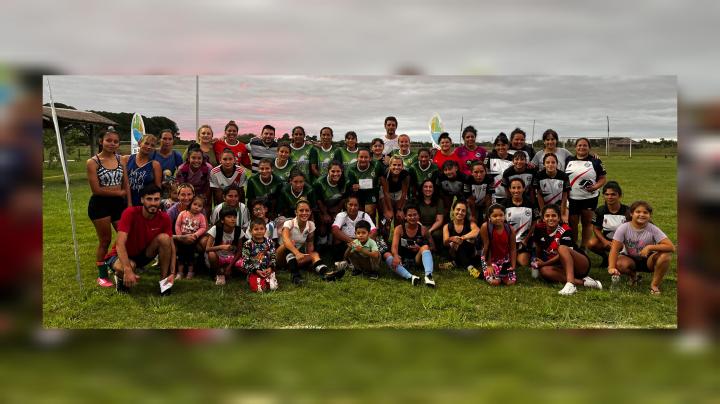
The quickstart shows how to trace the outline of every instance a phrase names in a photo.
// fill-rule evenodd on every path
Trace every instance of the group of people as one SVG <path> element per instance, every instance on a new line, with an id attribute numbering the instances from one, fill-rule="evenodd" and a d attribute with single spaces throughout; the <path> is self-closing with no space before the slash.
<path id="1" fill-rule="evenodd" d="M 653 272 L 650 291 L 657 294 L 675 248 L 666 235 L 651 222 L 652 207 L 642 200 L 623 206 L 621 186 L 610 180 L 600 160 L 593 154 L 587 137 L 575 140 L 575 155 L 560 146 L 558 134 L 550 128 L 543 133 L 544 148 L 537 152 L 525 142 L 525 132 L 518 128 L 495 138 L 490 152 L 476 143 L 477 131 L 471 125 L 462 129 L 462 145 L 454 149 L 449 133 L 439 136 L 439 149 L 412 149 L 409 135 L 397 134 L 397 119 L 391 116 L 384 119 L 385 135 L 372 140 L 369 148 L 359 147 L 356 132 L 347 132 L 342 143 L 336 145 L 332 128 L 322 127 L 318 144 L 310 144 L 301 125 L 292 129 L 290 143 L 278 143 L 273 126 L 267 125 L 247 145 L 238 140 L 238 126 L 231 120 L 225 127 L 223 139 L 215 138 L 211 127 L 203 124 L 183 156 L 173 149 L 173 131 L 161 131 L 159 149 L 155 135 L 144 135 L 136 155 L 118 156 L 119 134 L 109 129 L 100 137 L 100 151 L 86 163 L 92 195 L 87 209 L 99 239 L 96 255 L 99 285 L 125 291 L 139 281 L 135 271 L 157 257 L 162 277 L 171 283 L 183 278 L 193 278 L 198 267 L 208 268 L 219 286 L 237 274 L 247 281 L 251 290 L 260 292 L 279 288 L 275 270 L 284 266 L 296 286 L 305 282 L 301 270 L 308 269 L 329 282 L 343 277 L 346 271 L 376 279 L 384 262 L 395 274 L 415 285 L 437 286 L 432 274 L 442 254 L 455 266 L 492 285 L 513 285 L 517 280 L 517 267 L 529 267 L 532 276 L 564 284 L 559 294 L 574 294 L 579 286 L 602 289 L 602 283 L 590 277 L 589 250 L 600 255 L 614 282 L 624 275 L 637 284 L 640 272 Z M 113 227 L 117 233 L 116 244 L 109 250 Z M 606 203 L 597 207 L 601 191 Z"/>

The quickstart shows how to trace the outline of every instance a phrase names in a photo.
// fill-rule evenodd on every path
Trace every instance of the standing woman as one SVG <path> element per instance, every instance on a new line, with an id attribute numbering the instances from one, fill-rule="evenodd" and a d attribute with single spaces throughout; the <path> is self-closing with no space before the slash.
<path id="1" fill-rule="evenodd" d="M 375 217 L 376 208 L 378 200 L 378 184 L 383 175 L 384 171 L 377 166 L 381 163 L 373 162 L 369 150 L 365 148 L 361 148 L 358 153 L 358 159 L 356 163 L 350 166 L 347 173 L 349 191 L 358 197 L 360 208 L 371 217 Z"/>
<path id="2" fill-rule="evenodd" d="M 452 207 L 452 220 L 443 227 L 443 242 L 444 246 L 449 248 L 449 253 L 455 266 L 468 271 L 473 277 L 477 278 L 480 273 L 472 263 L 476 255 L 475 241 L 479 235 L 479 228 L 474 222 L 470 221 L 467 212 L 468 207 L 466 202 L 461 200 L 457 200 Z"/>
<path id="3" fill-rule="evenodd" d="M 588 249 L 601 256 L 603 260 L 601 266 L 604 267 L 608 264 L 608 254 L 611 249 L 613 236 L 618 227 L 626 221 L 628 206 L 621 203 L 622 191 L 619 184 L 615 181 L 608 181 L 602 189 L 603 195 L 605 201 L 604 205 L 596 209 L 593 221 L 593 229 L 595 236 L 588 244 Z"/>
<path id="4" fill-rule="evenodd" d="M 443 132 L 439 137 L 438 141 L 440 148 L 433 157 L 433 162 L 438 166 L 436 167 L 442 168 L 446 160 L 454 160 L 460 167 L 461 162 L 457 155 L 454 152 L 452 145 L 452 141 L 449 134 L 447 132 Z"/>
<path id="5" fill-rule="evenodd" d="M 141 206 L 140 195 L 140 190 L 146 186 L 153 184 L 160 188 L 162 179 L 162 172 L 160 163 L 151 158 L 155 151 L 156 137 L 151 134 L 147 134 L 142 137 L 138 143 L 139 146 L 137 154 L 123 156 L 122 160 L 124 165 L 127 169 L 129 185 L 129 198 L 131 202 L 131 206 Z"/>
<path id="6" fill-rule="evenodd" d="M 492 178 L 487 174 L 487 170 L 483 163 L 479 161 L 473 162 L 471 175 L 465 187 L 465 194 L 468 206 L 470 219 L 476 223 L 481 225 L 484 221 L 484 215 L 488 207 L 491 205 L 492 195 L 494 191 Z"/>
<path id="7" fill-rule="evenodd" d="M 505 171 L 512 166 L 512 158 L 508 152 L 509 142 L 507 136 L 501 132 L 494 141 L 494 150 L 489 153 L 488 156 L 486 165 L 488 173 L 493 179 L 493 187 L 494 191 L 493 198 L 493 203 L 503 204 L 507 196 L 505 188 L 502 184 L 503 175 Z"/>
<path id="8" fill-rule="evenodd" d="M 213 167 L 217 166 L 219 162 L 215 154 L 214 146 L 213 129 L 208 125 L 206 124 L 198 127 L 196 139 L 204 161 Z M 187 161 L 187 156 L 192 142 L 183 156 Z"/>
<path id="9" fill-rule="evenodd" d="M 397 226 L 404 221 L 404 207 L 407 202 L 408 193 L 410 181 L 410 174 L 403 168 L 403 159 L 397 156 L 390 157 L 390 166 L 386 175 L 381 178 L 380 183 L 382 188 L 384 209 L 384 217 L 387 225 L 394 219 Z"/>
<path id="10" fill-rule="evenodd" d="M 412 267 L 416 265 L 422 264 L 425 273 L 424 282 L 426 286 L 434 288 L 436 285 L 432 275 L 434 266 L 432 254 L 430 250 L 427 229 L 419 223 L 419 213 L 416 206 L 411 204 L 404 207 L 404 215 L 407 220 L 403 223 L 396 226 L 394 230 L 392 245 L 392 256 L 386 256 L 386 264 L 399 275 L 410 282 L 414 286 L 420 284 L 420 278 L 410 273 L 405 267 L 405 265 Z"/>
<path id="11" fill-rule="evenodd" d="M 445 213 L 445 209 L 443 201 L 435 190 L 435 185 L 433 180 L 428 178 L 423 181 L 419 187 L 421 190 L 421 196 L 418 201 L 418 209 L 420 217 L 420 223 L 429 230 L 427 231 L 433 242 L 431 248 L 436 254 L 440 251 L 439 247 L 443 244 L 443 229 Z"/>
<path id="12" fill-rule="evenodd" d="M 311 154 L 311 159 L 310 163 L 312 178 L 316 179 L 321 177 L 327 175 L 328 168 L 331 161 L 332 161 L 337 149 L 333 144 L 332 140 L 333 138 L 333 130 L 329 127 L 323 127 L 320 131 L 320 144 L 315 146 L 315 152 Z M 306 178 L 307 183 L 312 183 L 311 178 Z"/>
<path id="13" fill-rule="evenodd" d="M 118 222 L 123 211 L 128 205 L 127 199 L 128 179 L 125 173 L 125 168 L 117 151 L 119 147 L 119 134 L 110 128 L 103 132 L 100 138 L 99 153 L 86 161 L 88 181 L 92 192 L 88 206 L 88 215 L 94 225 L 98 238 L 99 243 L 96 249 L 96 264 L 98 272 L 97 284 L 102 287 L 110 287 L 114 284 L 108 278 L 108 268 L 104 259 L 112 238 L 112 232 L 111 227 L 117 229 Z"/>
<path id="14" fill-rule="evenodd" d="M 558 163 L 558 170 L 565 171 L 566 161 L 572 155 L 566 148 L 558 147 L 559 141 L 559 137 L 556 131 L 552 129 L 548 129 L 543 133 L 542 137 L 544 144 L 544 149 L 536 154 L 531 163 L 537 167 L 542 165 L 543 158 L 546 153 L 552 153 L 556 155 Z"/>
<path id="15" fill-rule="evenodd" d="M 476 161 L 484 162 L 488 151 L 484 147 L 476 145 L 477 130 L 472 126 L 468 126 L 463 130 L 462 137 L 464 144 L 453 151 L 459 159 L 461 172 L 466 175 L 471 175 L 472 163 Z"/>
<path id="16" fill-rule="evenodd" d="M 543 168 L 534 179 L 533 187 L 535 188 L 538 206 L 541 210 L 545 205 L 552 204 L 556 204 L 560 206 L 562 212 L 561 217 L 564 222 L 568 221 L 567 201 L 570 190 L 570 185 L 568 177 L 566 173 L 557 169 L 558 163 L 557 156 L 553 153 L 546 153 L 543 158 Z"/>
<path id="17" fill-rule="evenodd" d="M 526 159 L 532 167 L 536 167 L 530 163 L 536 154 L 534 150 L 531 145 L 526 144 L 526 134 L 523 130 L 519 128 L 515 128 L 511 133 L 510 138 L 510 146 L 508 152 L 509 154 L 514 155 L 518 152 L 522 152 L 526 155 Z"/>
<path id="18" fill-rule="evenodd" d="M 569 210 L 570 218 L 569 223 L 573 231 L 571 236 L 574 244 L 577 240 L 578 221 L 582 224 L 581 248 L 586 248 L 593 234 L 592 218 L 598 203 L 599 191 L 606 183 L 606 172 L 600 160 L 590 155 L 590 146 L 588 138 L 580 138 L 575 141 L 576 156 L 568 158 L 566 169 L 571 187 L 569 198 Z"/>
<path id="19" fill-rule="evenodd" d="M 345 142 L 346 146 L 343 148 L 338 148 L 335 153 L 333 160 L 342 162 L 343 166 L 343 172 L 347 172 L 347 169 L 357 161 L 357 157 L 359 150 L 357 144 L 357 135 L 354 131 L 350 131 L 345 134 Z"/>
<path id="20" fill-rule="evenodd" d="M 292 134 L 291 153 L 290 158 L 294 166 L 305 176 L 308 181 L 312 180 L 310 164 L 312 160 L 312 154 L 316 151 L 313 145 L 310 144 L 305 141 L 306 136 L 304 128 L 300 126 L 297 126 L 292 129 Z"/>
<path id="21" fill-rule="evenodd" d="M 190 144 L 187 151 L 186 162 L 181 165 L 178 169 L 177 180 L 181 183 L 188 183 L 193 185 L 195 191 L 195 195 L 200 195 L 205 197 L 206 201 L 210 201 L 211 196 L 210 183 L 210 173 L 213 167 L 204 160 L 203 153 L 200 145 L 196 144 Z M 206 214 L 210 211 L 207 205 Z"/>
<path id="22" fill-rule="evenodd" d="M 216 160 L 220 162 L 222 153 L 226 148 L 230 149 L 234 153 L 236 160 L 239 164 L 247 169 L 251 169 L 251 163 L 248 151 L 246 145 L 238 140 L 239 129 L 236 123 L 232 120 L 225 125 L 224 134 L 224 139 L 213 142 L 213 148 Z"/>
<path id="23" fill-rule="evenodd" d="M 277 150 L 277 156 L 274 160 L 273 164 L 272 169 L 273 174 L 279 178 L 283 182 L 287 182 L 291 172 L 295 166 L 290 159 L 291 153 L 291 147 L 286 143 L 279 143 Z M 308 178 L 306 174 L 301 172 L 305 176 L 306 180 Z"/>

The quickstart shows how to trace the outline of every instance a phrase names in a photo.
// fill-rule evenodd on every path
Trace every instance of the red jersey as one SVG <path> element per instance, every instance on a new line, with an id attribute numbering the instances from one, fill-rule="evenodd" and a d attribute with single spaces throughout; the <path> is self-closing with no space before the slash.
<path id="1" fill-rule="evenodd" d="M 221 155 L 224 149 L 227 148 L 231 149 L 234 153 L 236 157 L 238 163 L 245 167 L 249 169 L 251 168 L 251 163 L 247 148 L 245 144 L 239 141 L 237 145 L 231 146 L 227 144 L 224 140 L 218 140 L 213 145 L 214 152 L 218 163 L 220 163 L 221 159 Z"/>
<path id="2" fill-rule="evenodd" d="M 433 158 L 433 162 L 437 165 L 440 172 L 444 172 L 441 170 L 443 170 L 442 166 L 445 161 L 449 160 L 453 160 L 457 162 L 459 167 L 459 170 L 462 169 L 461 163 L 459 157 L 453 152 L 451 155 L 447 156 L 443 155 L 443 154 L 439 149 L 435 154 Z"/>
<path id="3" fill-rule="evenodd" d="M 151 219 L 146 219 L 142 214 L 143 206 L 137 206 L 124 209 L 119 222 L 117 231 L 127 233 L 126 250 L 129 257 L 136 256 L 144 252 L 154 238 L 161 233 L 165 233 L 172 237 L 172 228 L 171 221 L 167 213 L 160 211 Z M 105 257 L 106 260 L 111 257 L 117 255 L 116 246 L 114 244 L 112 249 Z"/>

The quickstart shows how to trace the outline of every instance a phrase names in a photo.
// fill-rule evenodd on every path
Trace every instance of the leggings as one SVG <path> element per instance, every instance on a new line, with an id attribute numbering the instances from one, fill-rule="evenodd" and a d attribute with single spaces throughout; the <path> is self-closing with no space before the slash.
<path id="1" fill-rule="evenodd" d="M 456 266 L 460 268 L 464 269 L 471 265 L 474 260 L 476 252 L 474 244 L 467 241 L 463 241 L 456 252 L 454 252 L 453 260 Z"/>

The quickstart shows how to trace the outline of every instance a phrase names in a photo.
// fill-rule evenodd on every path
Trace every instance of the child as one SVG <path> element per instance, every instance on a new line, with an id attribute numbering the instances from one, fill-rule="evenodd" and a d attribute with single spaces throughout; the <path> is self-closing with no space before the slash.
<path id="1" fill-rule="evenodd" d="M 226 207 L 235 209 L 237 212 L 236 225 L 240 227 L 245 231 L 249 224 L 249 216 L 247 206 L 240 201 L 242 190 L 237 184 L 231 184 L 222 189 L 223 197 L 223 202 L 217 205 L 210 216 L 210 223 L 215 223 L 222 218 L 219 217 L 221 211 Z"/>
<path id="2" fill-rule="evenodd" d="M 526 186 L 524 190 L 524 197 L 525 197 L 532 202 L 535 200 L 534 194 L 534 190 L 532 186 L 534 179 L 537 175 L 537 170 L 528 167 L 526 155 L 525 153 L 515 153 L 512 159 L 512 166 L 508 168 L 503 172 L 502 179 L 502 185 L 505 189 L 505 194 L 509 196 L 509 184 L 511 179 L 518 178 L 522 179 Z"/>
<path id="3" fill-rule="evenodd" d="M 253 203 L 255 199 L 262 200 L 269 209 L 269 216 L 273 218 L 277 217 L 277 197 L 283 184 L 282 180 L 272 172 L 273 159 L 265 158 L 258 162 L 257 173 L 250 177 L 247 184 L 246 198 L 248 203 Z"/>
<path id="4" fill-rule="evenodd" d="M 189 235 L 189 238 L 177 239 L 182 241 L 177 242 L 178 265 L 175 279 L 182 279 L 184 266 L 187 265 L 188 270 L 187 275 L 187 279 L 192 279 L 194 275 L 193 267 L 194 255 L 196 244 L 201 238 L 207 230 L 207 222 L 204 213 L 204 207 L 205 201 L 202 196 L 198 195 L 192 199 L 190 206 L 179 214 L 175 226 L 175 235 Z"/>
<path id="5" fill-rule="evenodd" d="M 243 243 L 242 252 L 242 266 L 244 270 L 248 272 L 248 282 L 252 291 L 260 293 L 270 290 L 274 291 L 278 288 L 278 284 L 274 270 L 276 263 L 275 247 L 272 241 L 265 237 L 266 229 L 266 223 L 261 219 L 253 219 L 249 226 L 250 228 L 251 237 Z"/>
<path id="6" fill-rule="evenodd" d="M 256 219 L 260 220 L 265 224 L 266 228 L 265 237 L 272 240 L 274 243 L 277 242 L 278 237 L 276 223 L 268 219 L 267 216 L 268 209 L 263 203 L 262 201 L 257 200 L 252 203 L 251 210 L 251 216 L 250 223 Z M 244 236 L 249 239 L 252 236 L 250 227 L 249 226 Z"/>
<path id="7" fill-rule="evenodd" d="M 373 280 L 378 279 L 378 274 L 377 269 L 379 264 L 380 254 L 377 243 L 370 237 L 371 226 L 369 222 L 365 220 L 360 220 L 355 225 L 355 239 L 353 239 L 345 252 L 344 257 L 346 261 L 341 261 L 335 264 L 339 269 L 347 266 L 347 260 L 354 267 L 352 275 L 358 275 L 362 274 Z"/>
<path id="8" fill-rule="evenodd" d="M 436 187 L 443 201 L 445 208 L 445 217 L 446 221 L 449 221 L 450 215 L 450 210 L 453 204 L 454 198 L 463 199 L 466 185 L 469 181 L 468 177 L 459 171 L 459 164 L 454 160 L 446 160 L 442 166 L 442 172 L 438 175 Z"/>
<path id="9" fill-rule="evenodd" d="M 483 223 L 480 229 L 480 234 L 483 241 L 483 252 L 482 256 L 486 263 L 484 276 L 486 281 L 491 285 L 496 286 L 502 282 L 506 285 L 513 285 L 516 281 L 516 275 L 515 271 L 517 254 L 516 250 L 515 233 L 511 226 L 505 221 L 505 210 L 500 204 L 494 204 L 489 207 L 487 213 L 488 219 L 486 223 Z"/>
<path id="10" fill-rule="evenodd" d="M 161 210 L 166 212 L 175 204 L 179 201 L 178 188 L 178 184 L 173 180 L 169 180 L 171 181 L 163 182 L 162 185 L 163 193 L 168 195 L 168 198 L 162 199 L 161 202 Z"/>
<path id="11" fill-rule="evenodd" d="M 188 148 L 187 157 L 186 161 L 178 168 L 177 175 L 178 182 L 183 183 L 189 183 L 193 185 L 196 195 L 201 195 L 205 197 L 206 201 L 210 201 L 211 194 L 210 191 L 210 182 L 209 178 L 212 167 L 209 163 L 205 162 L 203 152 L 197 143 L 192 143 Z"/>
<path id="12" fill-rule="evenodd" d="M 607 267 L 608 263 L 608 254 L 611 249 L 613 236 L 618 227 L 627 221 L 628 206 L 621 203 L 622 194 L 622 190 L 619 184 L 615 181 L 608 181 L 603 187 L 602 191 L 605 202 L 604 205 L 595 210 L 593 221 L 595 238 L 592 238 L 588 244 L 589 249 L 602 257 L 601 267 Z"/>
<path id="13" fill-rule="evenodd" d="M 659 287 L 669 267 L 671 258 L 676 249 L 671 240 L 656 226 L 651 221 L 652 208 L 646 201 L 635 201 L 629 208 L 631 222 L 622 223 L 615 232 L 609 257 L 608 271 L 613 277 L 613 282 L 618 282 L 620 273 L 630 276 L 632 283 L 638 283 L 637 272 L 653 272 L 650 290 L 650 294 L 657 295 L 661 293 Z"/>
<path id="14" fill-rule="evenodd" d="M 567 208 L 567 204 L 569 193 L 571 188 L 567 174 L 557 169 L 558 165 L 558 161 L 557 156 L 553 153 L 546 153 L 543 159 L 543 168 L 533 180 L 533 187 L 535 188 L 537 199 L 537 206 L 541 209 L 547 204 L 557 204 L 561 207 L 563 222 L 569 219 Z"/>
<path id="15" fill-rule="evenodd" d="M 236 157 L 234 152 L 229 148 L 225 148 L 220 155 L 220 164 L 211 170 L 209 181 L 215 206 L 223 202 L 223 189 L 232 184 L 237 185 L 240 192 L 239 200 L 244 202 L 245 198 L 244 189 L 247 183 L 249 170 L 240 165 L 236 164 Z"/>
<path id="16" fill-rule="evenodd" d="M 208 231 L 206 250 L 206 263 L 210 269 L 215 271 L 216 275 L 216 285 L 220 286 L 225 285 L 226 276 L 230 276 L 233 264 L 237 267 L 242 267 L 242 261 L 237 260 L 241 255 L 240 243 L 242 235 L 242 229 L 236 225 L 237 216 L 237 212 L 234 208 L 226 207 L 221 210 L 219 222 Z"/>

